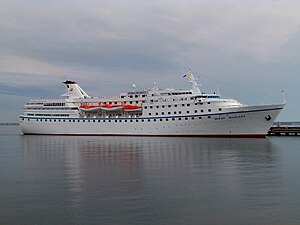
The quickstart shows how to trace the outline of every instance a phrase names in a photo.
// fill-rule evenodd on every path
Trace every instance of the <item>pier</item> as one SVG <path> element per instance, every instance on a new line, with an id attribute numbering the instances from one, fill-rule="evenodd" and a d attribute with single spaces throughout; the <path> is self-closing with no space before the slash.
<path id="1" fill-rule="evenodd" d="M 268 136 L 295 136 L 300 135 L 300 126 L 272 126 L 268 132 Z"/>

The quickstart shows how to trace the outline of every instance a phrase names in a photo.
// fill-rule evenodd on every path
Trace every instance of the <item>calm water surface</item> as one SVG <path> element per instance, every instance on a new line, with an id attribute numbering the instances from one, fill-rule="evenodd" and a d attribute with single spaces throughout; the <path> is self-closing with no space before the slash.
<path id="1" fill-rule="evenodd" d="M 0 132 L 0 224 L 104 224 L 111 225 L 126 224 L 130 225 L 155 224 L 173 225 L 182 224 L 300 224 L 300 137 L 275 137 L 264 139 L 170 138 L 120 137 L 72 137 L 50 136 L 23 136 L 17 127 L 6 127 L 2 126 Z"/>

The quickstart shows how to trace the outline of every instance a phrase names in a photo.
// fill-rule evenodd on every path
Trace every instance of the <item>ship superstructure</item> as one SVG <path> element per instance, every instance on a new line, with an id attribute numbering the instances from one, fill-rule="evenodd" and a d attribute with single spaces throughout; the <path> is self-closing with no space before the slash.
<path id="1" fill-rule="evenodd" d="M 64 98 L 54 99 L 34 99 L 29 101 L 24 107 L 22 115 L 20 115 L 20 124 L 24 134 L 81 135 L 147 135 L 170 136 L 216 136 L 265 137 L 272 124 L 284 106 L 284 103 L 280 104 L 253 106 L 246 106 L 233 99 L 226 99 L 215 93 L 211 94 L 206 94 L 201 91 L 197 82 L 192 73 L 190 71 L 186 78 L 192 84 L 192 90 L 159 89 L 155 85 L 150 89 L 142 91 L 122 92 L 119 97 L 111 98 L 100 98 L 90 97 L 75 81 L 65 81 L 66 89 L 66 93 L 61 96 Z"/>

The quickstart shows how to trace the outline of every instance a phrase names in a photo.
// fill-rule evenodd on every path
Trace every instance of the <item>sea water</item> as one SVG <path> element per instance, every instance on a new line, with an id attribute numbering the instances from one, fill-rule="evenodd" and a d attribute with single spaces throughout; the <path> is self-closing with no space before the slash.
<path id="1" fill-rule="evenodd" d="M 163 224 L 168 225 L 189 224 L 300 224 L 300 137 L 271 137 L 264 139 L 204 138 L 144 137 L 92 137 L 40 136 L 22 135 L 18 126 L 0 126 L 0 224 L 104 224 L 109 225 L 126 224 L 130 225 L 155 224 Z"/>

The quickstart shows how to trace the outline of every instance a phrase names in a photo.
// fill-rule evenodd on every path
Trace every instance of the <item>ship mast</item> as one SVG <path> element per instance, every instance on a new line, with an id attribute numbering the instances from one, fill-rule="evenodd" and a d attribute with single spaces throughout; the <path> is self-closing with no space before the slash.
<path id="1" fill-rule="evenodd" d="M 201 95 L 202 93 L 200 89 L 200 86 L 202 86 L 198 84 L 196 80 L 197 80 L 199 79 L 195 79 L 192 73 L 191 69 L 190 69 L 188 74 L 187 77 L 187 81 L 191 83 L 192 85 L 192 93 L 194 94 Z"/>

